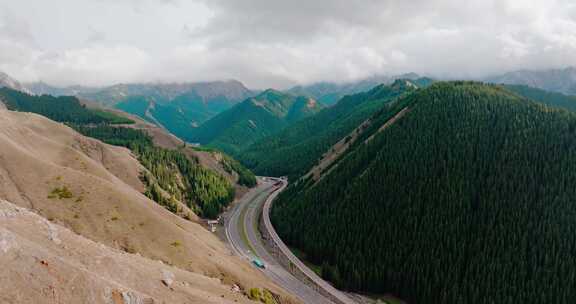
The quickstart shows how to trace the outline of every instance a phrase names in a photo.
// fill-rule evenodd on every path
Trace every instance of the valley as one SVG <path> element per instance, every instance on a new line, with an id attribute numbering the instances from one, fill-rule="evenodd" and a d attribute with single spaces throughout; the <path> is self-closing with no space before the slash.
<path id="1" fill-rule="evenodd" d="M 255 0 L 68 1 L 0 0 L 0 304 L 213 304 L 541 304 L 573 304 L 576 300 L 576 7 L 570 0 L 438 1 L 277 1 Z"/>

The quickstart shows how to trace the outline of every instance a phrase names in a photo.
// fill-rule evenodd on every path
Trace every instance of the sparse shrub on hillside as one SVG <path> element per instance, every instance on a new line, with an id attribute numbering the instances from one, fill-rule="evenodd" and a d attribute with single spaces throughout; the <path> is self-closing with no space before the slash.
<path id="1" fill-rule="evenodd" d="M 69 199 L 73 197 L 73 193 L 69 190 L 67 186 L 61 186 L 63 187 L 59 187 L 55 188 L 49 193 L 48 198 L 51 199 Z"/>
<path id="2" fill-rule="evenodd" d="M 227 204 L 234 199 L 234 188 L 224 177 L 208 169 L 202 167 L 197 160 L 192 160 L 180 151 L 161 148 L 153 145 L 151 137 L 140 130 L 101 125 L 96 127 L 82 126 L 73 126 L 82 134 L 99 139 L 107 143 L 126 147 L 132 150 L 144 167 L 148 170 L 151 174 L 142 173 L 140 178 L 147 186 L 146 195 L 175 214 L 179 212 L 177 201 L 181 201 L 199 215 L 204 217 L 215 218 Z"/>
<path id="3" fill-rule="evenodd" d="M 261 296 L 259 288 L 251 288 L 248 295 L 249 299 L 253 300 L 254 301 L 259 301 Z"/>
<path id="4" fill-rule="evenodd" d="M 275 304 L 277 303 L 272 294 L 269 290 L 265 289 L 260 290 L 259 288 L 251 288 L 248 294 L 248 298 L 254 301 L 258 301 L 262 303 L 269 304 Z"/>

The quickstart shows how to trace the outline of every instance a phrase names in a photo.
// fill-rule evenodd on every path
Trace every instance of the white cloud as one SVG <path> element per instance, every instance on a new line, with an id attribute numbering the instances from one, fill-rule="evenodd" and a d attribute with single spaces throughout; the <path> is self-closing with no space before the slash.
<path id="1" fill-rule="evenodd" d="M 65 85 L 72 79 L 80 80 L 83 84 L 97 86 L 117 82 L 122 82 L 128 79 L 135 81 L 140 80 L 145 80 L 144 77 L 147 67 L 150 63 L 151 59 L 147 53 L 135 47 L 124 46 L 110 47 L 97 46 L 88 48 L 67 50 L 59 53 L 46 53 L 38 58 L 35 64 L 39 74 L 40 79 L 48 79 L 53 83 L 61 85 Z"/>
<path id="2" fill-rule="evenodd" d="M 0 69 L 24 80 L 40 79 L 57 84 L 109 84 L 115 82 L 150 81 L 189 81 L 234 78 L 241 80 L 253 87 L 285 87 L 293 84 L 325 80 L 342 81 L 383 73 L 415 72 L 460 77 L 472 77 L 521 68 L 541 68 L 576 65 L 576 4 L 571 0 L 471 0 L 466 2 L 454 0 L 305 0 L 280 1 L 258 0 L 54 0 L 49 2 L 29 0 L 0 0 Z"/>

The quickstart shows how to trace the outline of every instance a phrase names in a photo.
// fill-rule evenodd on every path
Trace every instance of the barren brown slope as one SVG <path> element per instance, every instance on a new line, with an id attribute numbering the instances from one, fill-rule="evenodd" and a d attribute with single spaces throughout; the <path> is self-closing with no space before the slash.
<path id="1" fill-rule="evenodd" d="M 241 294 L 223 286 L 219 280 L 183 270 L 139 256 L 112 249 L 82 237 L 59 225 L 54 224 L 34 213 L 6 201 L 0 200 L 0 264 L 2 268 L 0 275 L 0 303 L 176 303 L 246 303 L 250 302 Z"/>
<path id="2" fill-rule="evenodd" d="M 107 145 L 95 140 L 86 138 L 67 127 L 38 115 L 1 110 L 0 115 L 0 198 L 8 200 L 19 206 L 29 208 L 46 218 L 92 240 L 119 249 L 140 254 L 150 259 L 160 260 L 180 268 L 222 280 L 223 285 L 237 283 L 245 288 L 256 287 L 266 287 L 281 294 L 285 294 L 270 283 L 257 271 L 247 263 L 232 256 L 227 248 L 216 237 L 196 223 L 179 218 L 141 194 L 142 185 L 138 179 L 138 172 L 143 169 L 127 149 Z M 231 286 L 221 285 L 225 290 Z"/>

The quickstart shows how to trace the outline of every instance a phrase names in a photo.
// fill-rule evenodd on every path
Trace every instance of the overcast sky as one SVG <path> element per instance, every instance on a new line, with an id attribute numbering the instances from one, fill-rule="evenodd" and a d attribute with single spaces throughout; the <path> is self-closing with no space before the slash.
<path id="1" fill-rule="evenodd" d="M 121 82 L 160 81 L 164 82 L 227 79 L 238 79 L 253 88 L 277 87 L 282 88 L 295 84 L 319 81 L 348 81 L 376 74 L 393 74 L 409 72 L 452 77 L 476 77 L 518 69 L 537 69 L 576 65 L 576 0 L 277 0 L 0 0 L 0 69 L 22 81 L 40 80 L 56 85 L 105 85 Z"/>

